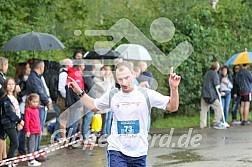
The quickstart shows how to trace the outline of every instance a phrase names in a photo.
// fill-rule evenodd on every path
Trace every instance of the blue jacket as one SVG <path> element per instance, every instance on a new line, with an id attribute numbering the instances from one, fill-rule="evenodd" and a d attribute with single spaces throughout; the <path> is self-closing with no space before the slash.
<path id="1" fill-rule="evenodd" d="M 41 75 L 38 75 L 35 71 L 31 71 L 31 72 L 26 82 L 26 87 L 27 95 L 31 94 L 32 93 L 37 93 L 39 95 L 40 99 L 42 105 L 45 106 L 47 105 L 49 101 L 49 97 L 47 96 L 45 88 L 41 79 Z"/>
<path id="2" fill-rule="evenodd" d="M 16 127 L 16 123 L 20 123 L 21 121 L 21 120 L 16 114 L 16 112 L 12 103 L 8 97 L 9 96 L 4 96 L 1 100 L 0 104 L 1 110 L 1 117 L 0 115 L 1 121 L 1 125 L 3 128 L 4 129 L 14 128 Z"/>
<path id="3" fill-rule="evenodd" d="M 3 94 L 4 96 L 5 91 L 3 87 L 4 87 L 5 76 L 1 71 L 0 74 L 0 86 L 1 84 L 0 93 L 0 98 L 2 98 Z"/>

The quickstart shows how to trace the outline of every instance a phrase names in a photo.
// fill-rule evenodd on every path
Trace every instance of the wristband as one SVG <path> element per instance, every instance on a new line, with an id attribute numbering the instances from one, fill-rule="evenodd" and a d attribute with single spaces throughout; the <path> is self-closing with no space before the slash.
<path id="1" fill-rule="evenodd" d="M 85 90 L 84 90 L 79 94 L 76 95 L 81 98 L 84 94 L 86 94 Z"/>

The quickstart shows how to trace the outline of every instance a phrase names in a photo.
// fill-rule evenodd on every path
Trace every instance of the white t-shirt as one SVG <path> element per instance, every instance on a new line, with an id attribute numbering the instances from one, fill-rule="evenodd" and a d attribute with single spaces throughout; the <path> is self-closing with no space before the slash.
<path id="1" fill-rule="evenodd" d="M 66 91 L 65 87 L 67 83 L 67 79 L 68 73 L 66 72 L 60 72 L 59 76 L 58 89 L 58 90 L 63 98 L 66 98 Z M 60 69 L 63 71 L 63 70 L 67 71 L 67 69 L 65 68 Z"/>
<path id="2" fill-rule="evenodd" d="M 148 145 L 148 139 L 147 141 L 148 133 L 147 129 L 149 113 L 148 106 L 144 94 L 138 90 L 139 89 L 135 86 L 133 91 L 129 93 L 124 93 L 121 91 L 115 94 L 111 100 L 111 109 L 114 113 L 113 116 L 113 120 L 111 130 L 111 134 L 108 138 L 108 150 L 114 150 L 122 152 L 125 155 L 133 157 L 137 157 L 147 155 Z M 151 107 L 161 108 L 165 110 L 170 97 L 169 96 L 165 96 L 151 89 L 147 89 L 147 92 L 149 99 Z M 95 107 L 99 110 L 103 110 L 109 108 L 109 91 L 99 98 L 95 100 Z"/>
<path id="3" fill-rule="evenodd" d="M 21 118 L 21 114 L 19 105 L 18 101 L 15 96 L 11 95 L 8 95 L 9 98 L 14 107 L 16 114 L 19 118 Z"/>

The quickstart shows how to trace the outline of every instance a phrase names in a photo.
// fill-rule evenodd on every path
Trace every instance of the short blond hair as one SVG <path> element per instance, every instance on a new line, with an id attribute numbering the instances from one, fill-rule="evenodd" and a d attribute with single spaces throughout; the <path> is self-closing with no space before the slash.
<path id="1" fill-rule="evenodd" d="M 62 60 L 61 59 L 60 63 L 62 66 L 66 66 L 73 65 L 73 63 L 71 59 L 67 58 Z"/>
<path id="2" fill-rule="evenodd" d="M 0 57 L 0 71 L 3 71 L 3 67 L 7 64 L 8 64 L 8 59 L 4 57 Z"/>
<path id="3" fill-rule="evenodd" d="M 220 64 L 219 66 L 219 62 L 215 61 L 217 62 L 213 62 L 211 66 L 211 69 L 215 70 L 219 68 Z"/>
<path id="4" fill-rule="evenodd" d="M 117 66 L 116 72 L 117 71 L 123 71 L 125 67 L 128 68 L 131 73 L 133 73 L 133 69 L 131 64 L 128 62 L 121 62 L 123 63 L 119 63 Z"/>

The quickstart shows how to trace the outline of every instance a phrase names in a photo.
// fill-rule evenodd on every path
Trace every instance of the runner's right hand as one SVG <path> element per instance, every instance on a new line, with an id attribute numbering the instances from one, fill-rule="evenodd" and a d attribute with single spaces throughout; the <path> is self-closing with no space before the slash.
<path id="1" fill-rule="evenodd" d="M 72 78 L 68 76 L 68 80 L 69 79 L 72 81 L 68 83 L 68 87 L 72 88 L 73 91 L 77 94 L 83 93 L 82 92 L 82 91 L 77 82 Z"/>

